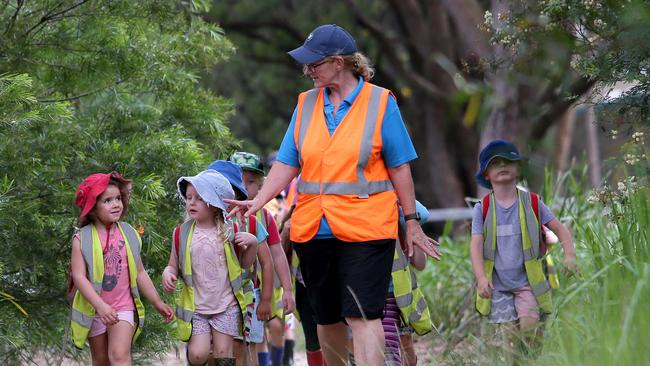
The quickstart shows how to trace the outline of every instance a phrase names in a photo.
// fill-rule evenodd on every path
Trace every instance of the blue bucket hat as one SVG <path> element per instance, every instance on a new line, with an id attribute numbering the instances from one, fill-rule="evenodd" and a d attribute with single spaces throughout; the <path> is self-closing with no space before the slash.
<path id="1" fill-rule="evenodd" d="M 344 29 L 334 24 L 326 24 L 318 27 L 311 32 L 305 41 L 303 45 L 287 53 L 298 62 L 302 64 L 310 64 L 329 56 L 338 55 L 348 55 L 357 52 L 357 47 L 354 38 Z"/>
<path id="2" fill-rule="evenodd" d="M 192 184 L 201 198 L 209 205 L 221 209 L 225 215 L 228 206 L 223 199 L 234 199 L 235 195 L 233 190 L 227 179 L 221 174 L 214 170 L 205 170 L 194 176 L 182 177 L 178 179 L 177 184 L 178 192 L 185 201 L 186 197 L 187 185 Z"/>
<path id="3" fill-rule="evenodd" d="M 497 157 L 508 159 L 506 160 L 517 161 L 526 160 L 527 158 L 520 155 L 517 148 L 512 142 L 504 140 L 493 140 L 484 147 L 479 154 L 480 168 L 475 177 L 478 183 L 485 188 L 492 189 L 492 185 L 484 176 L 485 171 L 491 160 Z"/>
<path id="4" fill-rule="evenodd" d="M 236 164 L 232 162 L 224 160 L 216 160 L 209 165 L 208 168 L 216 171 L 223 175 L 229 182 L 231 184 L 232 188 L 238 191 L 248 200 L 248 194 L 246 190 L 243 182 L 242 173 L 242 169 Z"/>

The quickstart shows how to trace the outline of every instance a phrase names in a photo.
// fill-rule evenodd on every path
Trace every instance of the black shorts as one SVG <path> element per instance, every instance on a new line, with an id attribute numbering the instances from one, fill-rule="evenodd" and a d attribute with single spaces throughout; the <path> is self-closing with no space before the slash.
<path id="1" fill-rule="evenodd" d="M 313 239 L 306 243 L 292 243 L 300 260 L 300 268 L 307 289 L 307 293 L 317 324 L 324 325 L 334 324 L 342 321 L 347 317 L 353 318 L 380 319 L 383 315 L 384 304 L 387 296 L 391 275 L 395 243 L 395 239 L 388 239 L 354 243 L 344 242 L 337 239 Z"/>

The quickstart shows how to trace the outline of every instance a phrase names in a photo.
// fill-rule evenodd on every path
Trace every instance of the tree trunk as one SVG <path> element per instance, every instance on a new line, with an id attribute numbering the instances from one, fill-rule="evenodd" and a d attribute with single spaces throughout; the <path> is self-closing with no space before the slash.
<path id="1" fill-rule="evenodd" d="M 559 174 L 564 173 L 569 167 L 569 160 L 571 149 L 571 145 L 576 117 L 574 108 L 570 108 L 562 116 L 556 136 L 556 144 L 557 148 L 555 152 L 555 164 Z"/>
<path id="2" fill-rule="evenodd" d="M 424 130 L 426 138 L 425 145 L 425 158 L 428 166 L 429 180 L 431 182 L 430 191 L 433 195 L 435 207 L 443 208 L 448 207 L 464 207 L 464 199 L 463 185 L 460 180 L 455 168 L 451 163 L 454 159 L 449 156 L 449 148 L 446 141 L 443 127 L 447 111 L 439 104 L 430 103 L 423 106 L 424 112 Z"/>
<path id="3" fill-rule="evenodd" d="M 588 105 L 586 113 L 585 124 L 587 139 L 587 144 L 589 167 L 589 176 L 592 187 L 600 187 L 602 177 L 601 170 L 601 163 L 599 149 L 598 131 L 596 126 L 595 113 L 593 105 Z"/>

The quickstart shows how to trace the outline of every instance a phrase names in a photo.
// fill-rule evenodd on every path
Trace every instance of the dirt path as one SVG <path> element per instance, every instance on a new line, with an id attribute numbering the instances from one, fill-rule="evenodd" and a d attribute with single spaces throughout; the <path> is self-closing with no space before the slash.
<path id="1" fill-rule="evenodd" d="M 169 352 L 160 360 L 153 361 L 149 363 L 150 365 L 163 366 L 187 366 L 185 354 L 183 352 L 179 352 L 177 356 L 175 349 Z M 307 366 L 307 363 L 305 351 L 301 349 L 296 349 L 294 352 L 294 366 Z M 72 360 L 65 359 L 61 365 L 64 366 L 82 366 L 90 363 L 79 363 Z M 178 349 L 182 349 L 182 344 Z M 41 364 L 38 360 L 36 364 Z M 42 364 L 45 364 L 44 360 Z"/>
<path id="2" fill-rule="evenodd" d="M 185 355 L 184 353 L 180 353 L 178 358 L 175 352 L 169 352 L 165 357 L 160 363 L 152 363 L 152 365 L 177 366 L 186 366 Z M 303 350 L 294 350 L 294 366 L 307 366 L 306 355 Z M 73 366 L 72 364 L 68 366 Z"/>

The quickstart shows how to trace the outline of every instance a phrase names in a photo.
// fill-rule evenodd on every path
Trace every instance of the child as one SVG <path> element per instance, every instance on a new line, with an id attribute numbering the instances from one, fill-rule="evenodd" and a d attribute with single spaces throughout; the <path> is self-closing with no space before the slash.
<path id="1" fill-rule="evenodd" d="M 234 193 L 227 179 L 214 170 L 206 170 L 193 177 L 182 177 L 177 181 L 178 190 L 186 205 L 186 212 L 190 219 L 174 230 L 172 248 L 168 265 L 163 272 L 163 290 L 170 292 L 175 290 L 175 282 L 179 275 L 185 284 L 177 301 L 178 333 L 181 340 L 188 341 L 188 360 L 191 365 L 202 365 L 207 361 L 211 350 L 217 366 L 224 365 L 235 365 L 233 354 L 233 338 L 242 335 L 242 317 L 247 305 L 245 290 L 242 284 L 243 269 L 253 264 L 257 249 L 255 237 L 248 233 L 237 230 L 237 226 L 225 220 L 227 206 L 223 200 L 234 198 Z"/>
<path id="2" fill-rule="evenodd" d="M 286 205 L 286 213 L 282 218 L 280 228 L 282 244 L 291 259 L 291 268 L 294 281 L 296 310 L 295 309 L 296 320 L 300 320 L 302 330 L 303 330 L 306 355 L 308 366 L 324 366 L 326 365 L 318 337 L 317 332 L 317 325 L 314 317 L 314 313 L 306 294 L 306 289 L 299 266 L 298 258 L 292 247 L 289 234 L 291 217 L 297 201 L 297 183 L 300 177 L 296 177 L 292 181 L 287 189 L 287 193 L 285 201 Z"/>
<path id="3" fill-rule="evenodd" d="M 571 270 L 575 270 L 575 253 L 570 232 L 553 215 L 536 194 L 517 189 L 516 184 L 520 169 L 519 163 L 524 160 L 512 142 L 496 140 L 489 143 L 480 153 L 480 169 L 476 176 L 478 183 L 492 191 L 480 202 L 474 208 L 470 254 L 474 272 L 477 282 L 476 307 L 480 314 L 487 317 L 490 323 L 504 323 L 518 321 L 519 329 L 523 331 L 534 329 L 540 320 L 541 315 L 550 313 L 552 309 L 550 286 L 543 272 L 542 261 L 544 254 L 544 244 L 541 238 L 541 226 L 545 225 L 558 235 L 564 250 L 564 265 Z"/>
<path id="4" fill-rule="evenodd" d="M 272 315 L 272 286 L 260 286 L 260 272 L 262 283 L 273 283 L 273 264 L 270 251 L 266 241 L 269 236 L 265 227 L 256 216 L 251 215 L 246 221 L 248 221 L 248 232 L 255 233 L 259 243 L 257 255 L 257 260 L 252 268 L 246 267 L 247 271 L 244 280 L 247 286 L 253 290 L 253 301 L 248 306 L 244 321 L 245 337 L 238 339 L 243 341 L 235 343 L 235 355 L 238 365 L 244 365 L 244 358 L 248 358 L 246 364 L 253 366 L 258 365 L 267 366 L 269 361 L 269 354 L 257 354 L 257 360 L 248 348 L 244 349 L 244 338 L 246 342 L 254 344 L 262 343 L 264 338 L 264 321 L 270 319 Z M 234 190 L 236 199 L 245 199 L 249 196 L 242 178 L 242 169 L 236 164 L 230 161 L 217 160 L 209 165 L 208 169 L 213 169 L 226 177 Z"/>
<path id="5" fill-rule="evenodd" d="M 72 339 L 76 347 L 83 348 L 87 338 L 90 345 L 91 355 L 93 365 L 131 365 L 131 346 L 142 330 L 145 315 L 139 292 L 151 302 L 167 323 L 173 319 L 173 309 L 162 301 L 143 266 L 140 256 L 141 240 L 135 229 L 127 223 L 119 221 L 127 211 L 130 192 L 130 181 L 122 177 L 119 173 L 114 172 L 109 174 L 92 174 L 83 180 L 76 191 L 75 204 L 82 210 L 79 219 L 81 229 L 74 234 L 72 241 L 72 258 L 71 262 L 72 276 L 76 289 L 72 303 L 71 318 Z"/>
<path id="6" fill-rule="evenodd" d="M 269 234 L 267 242 L 270 249 L 276 275 L 272 283 L 274 288 L 272 299 L 272 313 L 275 318 L 268 321 L 271 345 L 271 365 L 280 366 L 282 362 L 284 349 L 283 341 L 284 325 L 282 319 L 284 314 L 290 314 L 295 308 L 295 302 L 292 295 L 291 277 L 286 255 L 281 244 L 280 237 L 274 217 L 269 212 L 265 207 L 256 213 L 257 221 L 265 227 Z M 264 167 L 259 156 L 245 152 L 236 152 L 229 158 L 232 162 L 240 166 L 243 171 L 243 180 L 249 199 L 254 199 L 264 183 Z M 257 352 L 263 354 L 268 352 L 262 343 Z M 261 355 L 260 360 L 260 366 L 267 366 L 261 362 L 266 357 Z"/>
<path id="7" fill-rule="evenodd" d="M 405 223 L 402 213 L 400 212 L 399 239 L 396 246 L 392 275 L 382 321 L 386 346 L 386 353 L 385 366 L 399 366 L 403 365 L 414 366 L 417 362 L 417 358 L 414 352 L 412 336 L 413 331 L 420 335 L 426 334 L 432 330 L 430 314 L 426 301 L 418 287 L 413 269 L 423 271 L 426 265 L 426 260 L 424 252 L 415 246 L 413 256 L 407 260 L 402 245 L 405 232 Z M 420 202 L 416 200 L 416 210 L 419 223 L 427 222 L 428 211 Z"/>

